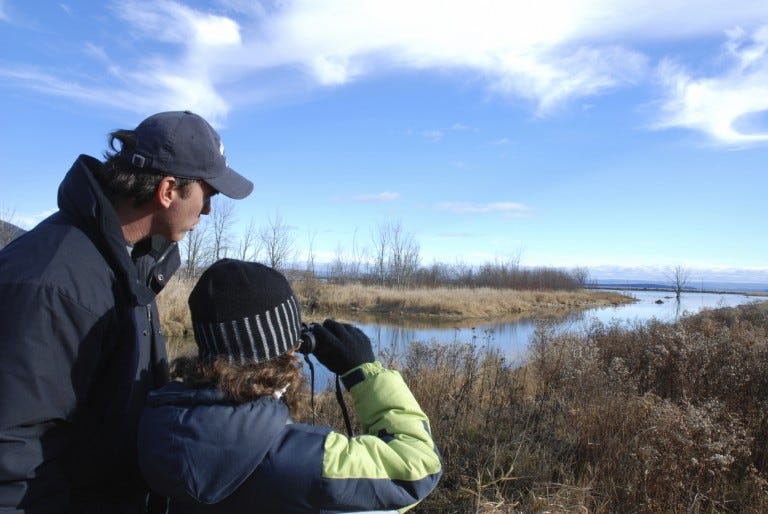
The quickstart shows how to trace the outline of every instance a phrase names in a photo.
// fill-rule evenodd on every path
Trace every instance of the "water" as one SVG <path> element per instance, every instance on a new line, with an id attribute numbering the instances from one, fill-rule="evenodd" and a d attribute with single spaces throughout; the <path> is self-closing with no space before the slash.
<path id="1" fill-rule="evenodd" d="M 499 348 L 512 363 L 524 361 L 529 343 L 539 323 L 543 322 L 554 323 L 554 330 L 577 330 L 597 320 L 605 323 L 618 322 L 627 324 L 646 321 L 654 318 L 661 321 L 672 322 L 681 315 L 695 313 L 705 308 L 729 307 L 768 300 L 768 296 L 748 296 L 741 294 L 699 293 L 701 292 L 682 293 L 679 305 L 673 293 L 654 291 L 618 291 L 638 299 L 635 303 L 591 309 L 555 318 L 525 318 L 511 322 L 495 323 L 480 323 L 473 327 L 458 327 L 410 326 L 371 322 L 355 322 L 371 339 L 375 350 L 386 349 L 403 350 L 413 341 L 429 342 L 433 341 L 444 344 L 459 343 L 473 343 Z M 322 366 L 316 366 L 316 384 L 328 383 L 329 376 Z"/>

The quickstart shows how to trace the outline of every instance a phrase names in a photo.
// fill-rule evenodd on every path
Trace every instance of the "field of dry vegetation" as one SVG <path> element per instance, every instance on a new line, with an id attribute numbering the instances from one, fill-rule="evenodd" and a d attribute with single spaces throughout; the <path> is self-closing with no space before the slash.
<path id="1" fill-rule="evenodd" d="M 581 289 L 563 291 L 555 290 L 525 291 L 484 287 L 469 288 L 451 287 L 395 289 L 397 288 L 355 284 L 330 284 L 317 281 L 299 281 L 291 283 L 301 305 L 303 318 L 312 321 L 333 317 L 362 316 L 368 314 L 386 314 L 416 319 L 463 321 L 471 322 L 480 319 L 502 320 L 522 315 L 550 315 L 573 309 L 584 309 L 632 302 L 632 298 L 611 292 L 591 292 Z M 187 303 L 188 295 L 195 282 L 190 279 L 173 279 L 157 298 L 164 332 L 172 337 L 191 335 L 191 323 Z"/>
<path id="2" fill-rule="evenodd" d="M 669 323 L 650 321 L 628 325 L 596 323 L 579 333 L 557 334 L 546 326 L 540 327 L 531 343 L 529 360 L 522 366 L 508 361 L 482 338 L 457 344 L 437 341 L 417 342 L 402 352 L 386 351 L 379 357 L 386 365 L 400 370 L 428 415 L 445 465 L 445 474 L 436 491 L 412 511 L 418 513 L 662 513 L 768 512 L 768 303 L 708 311 Z M 416 313 L 485 316 L 496 315 L 487 304 L 499 303 L 503 311 L 534 309 L 543 306 L 586 306 L 600 296 L 579 297 L 557 292 L 524 294 L 494 290 L 462 290 L 450 300 L 452 290 L 427 290 L 428 301 L 411 299 L 404 291 L 332 286 L 308 293 L 295 286 L 303 302 L 315 298 L 314 312 L 333 312 L 353 307 L 360 312 L 379 309 Z M 316 396 L 315 422 L 344 430 L 339 408 L 331 390 Z M 188 286 L 164 291 L 161 309 L 184 327 Z M 302 421 L 311 422 L 311 413 L 306 409 Z M 598 301 L 622 301 L 612 296 Z"/>
<path id="3" fill-rule="evenodd" d="M 445 473 L 437 491 L 413 512 L 434 513 L 590 512 L 595 513 L 719 512 L 760 513 L 768 511 L 768 304 L 711 310 L 668 324 L 653 321 L 632 326 L 595 324 L 583 333 L 556 336 L 545 328 L 536 333 L 529 362 L 520 369 L 480 342 L 446 346 L 433 342 L 413 344 L 403 356 L 381 356 L 391 365 L 400 369 L 431 420 L 433 432 L 444 459 Z M 335 400 L 330 393 L 321 399 L 319 421 L 343 429 Z"/>

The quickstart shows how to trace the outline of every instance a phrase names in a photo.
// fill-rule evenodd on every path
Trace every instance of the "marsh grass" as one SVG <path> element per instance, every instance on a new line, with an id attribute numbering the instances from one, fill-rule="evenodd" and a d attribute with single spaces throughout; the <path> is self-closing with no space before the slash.
<path id="1" fill-rule="evenodd" d="M 446 467 L 438 489 L 413 511 L 435 513 L 614 513 L 663 513 L 768 512 L 768 303 L 700 312 L 671 324 L 652 320 L 632 325 L 596 323 L 576 333 L 562 333 L 541 325 L 532 340 L 528 362 L 510 362 L 494 346 L 489 333 L 464 342 L 416 342 L 402 352 L 384 351 L 379 359 L 401 372 L 430 419 L 432 430 Z M 315 422 L 345 430 L 332 388 L 315 396 Z M 191 345 L 175 343 L 168 353 L 189 354 Z M 339 301 L 340 306 L 355 303 L 353 293 Z M 312 422 L 311 412 L 305 407 L 301 421 Z M 540 305 L 554 300 L 547 296 L 533 297 Z M 363 304 L 356 308 L 387 303 L 385 299 Z M 342 290 L 329 289 L 328 295 L 342 296 Z"/>
<path id="2" fill-rule="evenodd" d="M 502 320 L 525 314 L 555 314 L 572 309 L 583 309 L 632 302 L 632 298 L 611 292 L 592 292 L 583 290 L 563 291 L 522 291 L 506 289 L 470 288 L 397 289 L 385 287 L 350 284 L 341 285 L 324 283 L 314 280 L 293 281 L 292 286 L 301 305 L 303 314 L 318 319 L 348 315 L 382 314 L 413 319 L 468 321 L 482 319 Z M 166 334 L 172 337 L 191 336 L 191 323 L 187 305 L 187 298 L 194 284 L 192 279 L 174 278 L 158 297 L 162 328 Z"/>
<path id="3" fill-rule="evenodd" d="M 578 334 L 556 334 L 545 326 L 538 331 L 531 346 L 531 359 L 524 365 L 509 361 L 481 339 L 462 344 L 414 343 L 403 355 L 381 355 L 381 359 L 401 371 L 428 416 L 445 464 L 445 474 L 438 487 L 414 512 L 444 513 L 579 512 L 601 513 L 624 512 L 644 513 L 669 512 L 703 513 L 726 512 L 768 512 L 768 304 L 706 311 L 671 324 L 652 321 L 632 326 L 596 323 Z M 317 421 L 342 429 L 337 403 L 330 392 L 317 397 Z"/>

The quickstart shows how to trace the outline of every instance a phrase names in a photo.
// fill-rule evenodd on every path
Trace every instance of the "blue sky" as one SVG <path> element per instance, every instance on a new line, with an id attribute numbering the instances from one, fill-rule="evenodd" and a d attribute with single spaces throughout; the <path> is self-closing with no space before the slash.
<path id="1" fill-rule="evenodd" d="M 258 226 L 278 216 L 290 227 L 300 261 L 310 241 L 318 262 L 370 245 L 373 232 L 383 223 L 398 222 L 419 243 L 422 262 L 477 264 L 519 258 L 525 266 L 589 267 L 594 277 L 653 277 L 678 264 L 693 270 L 693 279 L 726 279 L 768 282 L 768 240 L 765 236 L 768 150 L 768 1 L 541 0 L 536 2 L 427 0 L 245 1 L 78 1 L 0 0 L 0 150 L 2 154 L 0 207 L 27 229 L 55 209 L 56 186 L 79 153 L 101 156 L 109 130 L 133 127 L 150 113 L 188 108 L 208 118 L 221 133 L 230 165 L 256 182 L 255 193 L 235 205 L 234 237 L 252 220 Z"/>

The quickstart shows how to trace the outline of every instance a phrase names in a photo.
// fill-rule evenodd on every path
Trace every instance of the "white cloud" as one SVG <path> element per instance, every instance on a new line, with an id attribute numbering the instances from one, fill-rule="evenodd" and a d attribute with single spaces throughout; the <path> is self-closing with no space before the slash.
<path id="1" fill-rule="evenodd" d="M 435 143 L 441 141 L 444 135 L 442 131 L 436 130 L 426 130 L 422 132 L 422 136 L 429 141 Z"/>
<path id="2" fill-rule="evenodd" d="M 128 0 L 112 3 L 112 7 L 119 17 L 125 21 L 136 35 L 163 42 L 181 44 L 190 49 L 195 48 L 199 51 L 206 52 L 208 47 L 226 46 L 241 43 L 240 33 L 238 24 L 230 18 L 210 14 L 195 10 L 175 1 L 169 0 Z"/>
<path id="3" fill-rule="evenodd" d="M 228 108 L 221 98 L 216 94 L 211 85 L 200 82 L 192 78 L 160 73 L 125 73 L 116 68 L 110 71 L 119 75 L 122 79 L 144 87 L 143 91 L 103 89 L 96 89 L 75 81 L 64 81 L 58 77 L 34 70 L 12 70 L 0 68 L 0 76 L 8 82 L 23 82 L 27 87 L 53 95 L 79 100 L 91 104 L 123 109 L 128 105 L 140 114 L 157 110 L 170 110 L 191 108 L 208 119 L 213 125 L 217 125 L 223 118 Z"/>
<path id="4" fill-rule="evenodd" d="M 134 44 L 141 47 L 136 61 L 108 54 L 117 49 L 83 42 L 84 54 L 97 62 L 116 83 L 105 84 L 102 75 L 95 78 L 57 75 L 55 71 L 43 71 L 30 68 L 0 69 L 1 76 L 36 90 L 93 104 L 129 109 L 141 114 L 161 110 L 192 109 L 205 117 L 215 125 L 220 125 L 231 108 L 220 91 L 219 84 L 224 76 L 220 69 L 223 54 L 241 46 L 240 27 L 233 19 L 194 10 L 172 0 L 113 2 L 112 7 L 127 29 L 118 36 L 124 39 L 120 44 Z M 177 53 L 145 52 L 149 41 L 160 42 Z"/>
<path id="5" fill-rule="evenodd" d="M 695 78 L 682 66 L 666 59 L 659 67 L 659 75 L 668 95 L 662 104 L 662 117 L 655 126 L 659 128 L 682 127 L 702 131 L 721 144 L 745 144 L 768 141 L 768 127 L 750 127 L 747 123 L 749 116 L 768 111 L 768 24 L 750 34 L 740 29 L 730 31 L 727 42 L 724 46 L 725 57 L 729 62 L 730 67 L 719 75 Z"/>
<path id="6" fill-rule="evenodd" d="M 447 211 L 459 214 L 471 214 L 500 213 L 506 217 L 522 217 L 527 215 L 530 209 L 522 203 L 506 202 L 477 203 L 467 202 L 444 202 L 436 205 L 435 208 L 440 211 Z"/>
<path id="7" fill-rule="evenodd" d="M 393 201 L 398 199 L 400 195 L 396 192 L 380 192 L 382 193 L 367 194 L 363 194 L 354 196 L 352 200 L 363 202 L 386 202 Z"/>
<path id="8" fill-rule="evenodd" d="M 422 0 L 415 2 L 404 0 L 341 0 L 329 3 L 300 0 L 288 3 L 269 22 L 267 45 L 283 55 L 287 64 L 296 64 L 302 67 L 321 84 L 342 83 L 364 74 L 401 68 L 420 69 L 455 69 L 486 78 L 491 89 L 501 94 L 520 96 L 537 102 L 539 113 L 545 114 L 571 98 L 592 95 L 637 79 L 645 68 L 645 58 L 639 53 L 614 44 L 595 43 L 588 45 L 586 41 L 600 32 L 600 26 L 593 21 L 605 7 L 600 1 L 543 0 L 532 4 L 494 0 Z M 254 41 L 251 45 L 264 49 L 264 41 Z"/>
<path id="9" fill-rule="evenodd" d="M 475 132 L 478 130 L 477 129 L 459 122 L 455 122 L 451 127 L 452 130 L 457 131 L 470 131 Z"/>
<path id="10" fill-rule="evenodd" d="M 99 42 L 110 62 L 97 61 L 117 83 L 105 84 L 80 78 L 76 87 L 50 89 L 56 95 L 71 90 L 74 98 L 83 99 L 78 90 L 92 90 L 98 102 L 111 93 L 128 100 L 122 104 L 142 112 L 164 108 L 190 107 L 216 122 L 224 119 L 234 103 L 258 102 L 313 86 L 337 87 L 367 77 L 404 70 L 440 70 L 459 80 L 467 78 L 502 97 L 529 100 L 537 116 L 551 116 L 567 103 L 646 82 L 657 68 L 668 91 L 659 127 L 682 127 L 703 131 L 725 142 L 764 141 L 764 133 L 750 134 L 738 124 L 739 117 L 765 108 L 765 33 L 731 33 L 728 50 L 734 65 L 723 73 L 695 79 L 685 66 L 666 59 L 660 67 L 644 48 L 664 49 L 673 55 L 693 38 L 721 38 L 727 29 L 768 24 L 768 3 L 763 0 L 667 0 L 658 3 L 645 0 L 540 0 L 536 2 L 511 2 L 504 0 L 362 0 L 250 2 L 246 0 L 218 0 L 204 11 L 173 0 L 116 0 L 109 4 L 121 23 L 114 42 Z M 72 77 L 46 70 L 54 83 L 73 83 Z M 0 17 L 6 17 L 4 0 L 0 0 Z M 451 130 L 468 130 L 464 124 L 455 123 Z M 41 82 L 33 82 L 33 87 L 44 88 Z"/>
<path id="11" fill-rule="evenodd" d="M 141 108 L 142 112 L 164 109 L 191 109 L 206 117 L 214 124 L 220 123 L 226 116 L 230 107 L 216 86 L 222 75 L 219 68 L 221 56 L 240 47 L 242 43 L 239 25 L 230 18 L 198 11 L 174 1 L 166 0 L 154 1 L 136 0 L 120 2 L 112 4 L 115 11 L 131 28 L 137 37 L 177 45 L 179 56 L 167 55 L 148 56 L 134 69 L 124 69 L 125 83 L 139 85 L 132 90 L 136 96 L 145 96 L 155 105 L 153 109 Z"/>

